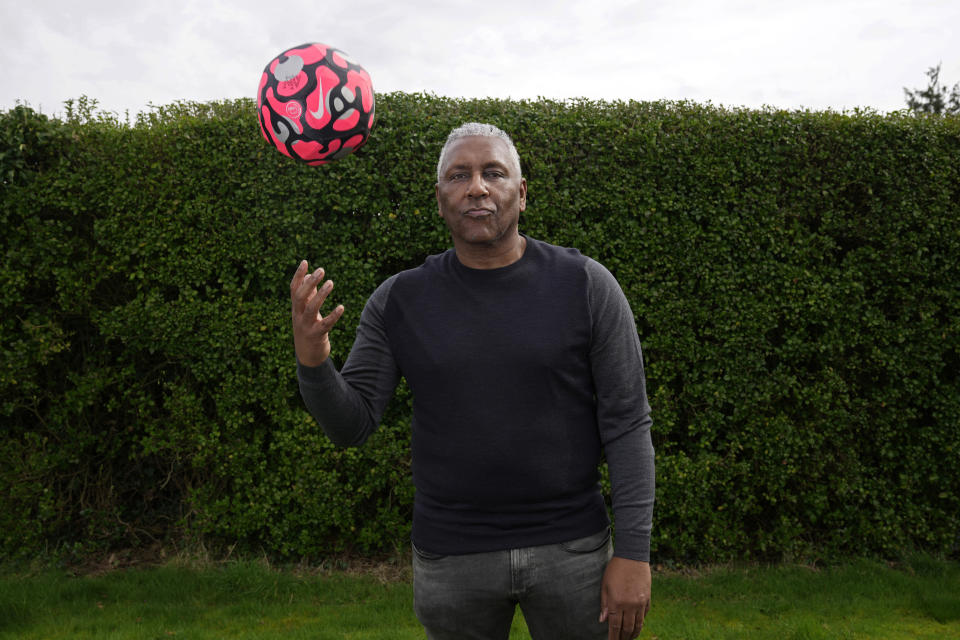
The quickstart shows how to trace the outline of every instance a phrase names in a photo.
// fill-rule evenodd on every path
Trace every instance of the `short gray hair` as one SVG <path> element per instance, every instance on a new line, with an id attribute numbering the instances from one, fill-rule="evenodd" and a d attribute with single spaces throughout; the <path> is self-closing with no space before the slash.
<path id="1" fill-rule="evenodd" d="M 440 180 L 443 163 L 449 147 L 455 142 L 463 138 L 475 136 L 484 137 L 498 138 L 506 142 L 512 159 L 515 164 L 517 172 L 521 174 L 521 168 L 519 155 L 513 142 L 508 134 L 494 125 L 474 122 L 468 122 L 452 130 L 448 136 L 440 154 L 437 165 L 437 180 Z"/>

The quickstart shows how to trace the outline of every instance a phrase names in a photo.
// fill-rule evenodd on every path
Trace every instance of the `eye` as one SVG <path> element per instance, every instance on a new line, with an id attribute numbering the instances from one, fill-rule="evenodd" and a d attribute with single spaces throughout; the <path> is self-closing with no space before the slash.
<path id="1" fill-rule="evenodd" d="M 505 177 L 505 175 L 502 171 L 496 170 L 489 170 L 484 172 L 484 177 L 490 179 L 501 179 Z"/>

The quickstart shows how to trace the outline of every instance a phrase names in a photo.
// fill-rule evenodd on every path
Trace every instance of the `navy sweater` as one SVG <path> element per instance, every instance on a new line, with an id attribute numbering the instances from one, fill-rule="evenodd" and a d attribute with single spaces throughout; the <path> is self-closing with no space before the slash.
<path id="1" fill-rule="evenodd" d="M 415 488 L 413 543 L 422 550 L 442 554 L 459 554 L 556 543 L 595 533 L 609 523 L 596 471 L 604 449 L 610 467 L 616 525 L 616 555 L 637 560 L 648 560 L 654 486 L 653 452 L 640 346 L 631 312 L 622 291 L 606 269 L 573 249 L 564 249 L 528 238 L 523 258 L 504 268 L 477 271 L 461 264 L 453 250 L 428 258 L 422 266 L 393 276 L 375 291 L 364 308 L 353 349 L 339 374 L 329 360 L 317 368 L 298 367 L 301 392 L 307 407 L 333 442 L 347 447 L 361 444 L 374 431 L 401 375 L 413 391 L 412 462 Z"/>

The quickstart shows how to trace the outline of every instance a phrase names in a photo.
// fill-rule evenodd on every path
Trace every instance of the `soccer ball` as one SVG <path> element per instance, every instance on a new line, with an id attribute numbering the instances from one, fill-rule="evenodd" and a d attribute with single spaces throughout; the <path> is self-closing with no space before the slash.
<path id="1" fill-rule="evenodd" d="M 374 122 L 375 102 L 371 79 L 367 72 L 344 52 L 322 43 L 308 43 L 289 49 L 272 59 L 264 68 L 257 95 L 257 111 L 261 132 L 266 140 L 274 145 L 283 154 L 311 165 L 319 165 L 345 157 L 355 151 L 366 142 Z"/>

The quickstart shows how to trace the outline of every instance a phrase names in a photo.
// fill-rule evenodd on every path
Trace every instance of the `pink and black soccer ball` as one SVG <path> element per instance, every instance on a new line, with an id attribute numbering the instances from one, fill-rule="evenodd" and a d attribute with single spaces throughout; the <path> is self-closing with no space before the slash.
<path id="1" fill-rule="evenodd" d="M 355 151 L 366 142 L 374 122 L 375 102 L 371 79 L 368 73 L 344 52 L 322 43 L 308 43 L 289 49 L 272 59 L 264 68 L 257 95 L 257 111 L 262 135 L 283 154 L 311 165 L 319 165 L 345 157 Z"/>

